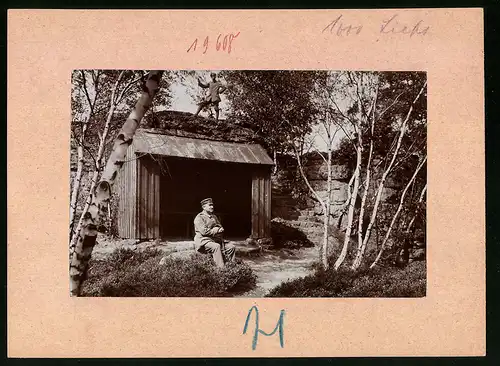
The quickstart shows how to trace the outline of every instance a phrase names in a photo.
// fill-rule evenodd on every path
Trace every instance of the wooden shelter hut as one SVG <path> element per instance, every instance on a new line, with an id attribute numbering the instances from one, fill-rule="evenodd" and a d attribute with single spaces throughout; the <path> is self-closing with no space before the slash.
<path id="1" fill-rule="evenodd" d="M 163 125 L 163 128 L 137 130 L 134 140 L 127 152 L 127 157 L 117 181 L 118 207 L 117 221 L 118 235 L 123 238 L 146 239 L 166 238 L 191 239 L 194 235 L 193 219 L 201 211 L 200 200 L 207 197 L 213 197 L 216 212 L 225 228 L 225 237 L 230 238 L 268 238 L 270 234 L 271 206 L 271 173 L 273 162 L 261 145 L 232 132 L 223 136 L 214 137 L 215 133 L 201 134 L 188 131 L 177 125 L 176 130 Z M 178 112 L 169 112 L 165 115 L 172 117 L 172 113 L 178 114 L 169 120 L 183 120 L 184 116 Z M 201 118 L 203 126 L 208 127 L 208 131 L 215 130 L 216 126 L 206 126 L 207 120 Z"/>

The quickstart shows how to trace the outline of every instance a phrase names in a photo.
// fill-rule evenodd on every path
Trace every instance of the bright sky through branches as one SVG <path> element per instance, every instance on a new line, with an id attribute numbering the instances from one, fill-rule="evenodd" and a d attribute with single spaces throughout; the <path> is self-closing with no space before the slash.
<path id="1" fill-rule="evenodd" d="M 170 109 L 180 111 L 195 113 L 197 108 L 196 104 L 192 97 L 191 93 L 198 88 L 198 87 L 195 81 L 190 79 L 189 81 L 175 81 L 170 85 L 173 97 Z M 316 148 L 320 151 L 326 151 L 326 146 L 324 133 L 322 127 L 318 126 L 314 131 L 312 136 L 314 136 L 314 145 L 312 149 Z M 221 98 L 222 100 L 220 104 L 220 118 L 223 119 L 227 117 L 227 112 L 229 108 L 227 100 L 222 93 Z M 337 146 L 344 134 L 342 131 L 339 131 L 336 136 L 334 143 L 334 148 Z M 204 115 L 203 111 L 200 115 Z"/>

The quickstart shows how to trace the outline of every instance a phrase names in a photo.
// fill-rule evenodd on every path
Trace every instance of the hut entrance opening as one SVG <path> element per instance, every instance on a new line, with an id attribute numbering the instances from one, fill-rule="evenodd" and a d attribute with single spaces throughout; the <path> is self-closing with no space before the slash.
<path id="1" fill-rule="evenodd" d="M 172 157 L 162 157 L 160 185 L 160 235 L 167 239 L 187 239 L 192 240 L 194 233 L 193 219 L 201 211 L 200 202 L 203 198 L 211 197 L 214 201 L 215 211 L 225 229 L 225 238 L 240 239 L 249 237 L 252 230 L 252 171 L 247 164 L 230 163 L 217 161 Z"/>
<path id="2" fill-rule="evenodd" d="M 118 235 L 123 238 L 148 239 L 158 238 L 192 240 L 194 236 L 193 220 L 201 210 L 200 201 L 210 196 L 214 199 L 216 213 L 221 219 L 227 239 L 266 238 L 270 237 L 271 203 L 271 169 L 273 161 L 259 144 L 233 143 L 156 134 L 138 130 L 132 144 L 128 150 L 123 170 L 117 177 L 118 205 L 117 216 Z"/>

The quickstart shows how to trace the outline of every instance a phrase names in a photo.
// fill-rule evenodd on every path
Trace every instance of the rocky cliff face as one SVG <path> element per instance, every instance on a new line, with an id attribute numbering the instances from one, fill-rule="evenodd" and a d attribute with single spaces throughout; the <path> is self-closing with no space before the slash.
<path id="1" fill-rule="evenodd" d="M 317 201 L 313 199 L 301 176 L 296 163 L 293 157 L 285 156 L 278 157 L 278 172 L 273 178 L 273 216 L 291 220 L 295 220 L 300 216 L 313 216 L 322 214 L 322 210 L 321 206 Z M 304 162 L 304 170 L 311 185 L 322 199 L 327 197 L 327 165 L 323 160 L 313 159 L 309 159 Z M 337 211 L 347 198 L 347 186 L 350 174 L 346 167 L 337 165 L 332 165 L 332 187 L 331 198 L 332 212 Z"/>
<path id="2" fill-rule="evenodd" d="M 300 175 L 297 164 L 294 158 L 290 156 L 279 156 L 278 161 L 279 170 L 273 178 L 272 216 L 290 221 L 290 223 L 305 232 L 310 240 L 316 242 L 321 241 L 322 229 L 322 218 L 323 210 L 319 202 L 312 198 L 311 194 Z M 334 221 L 333 226 L 343 230 L 347 224 L 347 219 L 346 215 L 341 216 L 341 210 L 348 196 L 348 183 L 352 173 L 345 166 L 333 164 L 332 169 L 331 211 Z M 322 199 L 326 198 L 327 192 L 327 163 L 321 158 L 304 159 L 304 170 L 311 185 Z M 388 179 L 387 186 L 383 191 L 381 207 L 391 204 L 401 188 L 399 183 Z M 381 172 L 375 172 L 373 177 L 378 178 Z M 356 204 L 360 205 L 361 196 Z M 373 195 L 376 188 L 371 188 Z"/>

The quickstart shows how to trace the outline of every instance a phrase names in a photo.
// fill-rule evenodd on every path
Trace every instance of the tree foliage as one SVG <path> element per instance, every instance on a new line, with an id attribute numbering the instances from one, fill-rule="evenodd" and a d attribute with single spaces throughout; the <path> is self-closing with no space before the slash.
<path id="1" fill-rule="evenodd" d="M 96 240 L 97 232 L 102 230 L 110 204 L 112 193 L 112 187 L 125 160 L 126 151 L 132 142 L 135 132 L 144 116 L 151 108 L 155 96 L 160 88 L 163 71 L 155 70 L 140 76 L 141 85 L 137 100 L 116 136 L 100 178 L 99 183 L 87 193 L 89 198 L 87 211 L 82 217 L 81 223 L 74 235 L 75 240 L 70 241 L 70 290 L 72 295 L 78 295 L 80 291 L 80 286 L 85 277 L 88 263 Z M 103 154 L 107 133 L 113 113 L 122 102 L 126 103 L 127 91 L 136 81 L 135 79 L 130 82 L 118 93 L 118 85 L 126 72 L 120 72 L 113 85 L 109 103 L 110 107 L 108 111 L 103 135 L 98 133 L 100 139 L 98 156 L 94 172 L 94 181 L 96 181 L 101 165 L 100 160 L 104 158 Z M 89 104 L 89 116 L 84 124 L 87 128 L 90 119 L 94 117 L 98 98 L 97 89 L 93 99 L 89 95 L 85 80 L 85 75 L 82 71 L 83 88 Z M 80 137 L 79 141 L 82 145 L 86 141 Z"/>
<path id="2" fill-rule="evenodd" d="M 84 141 L 84 160 L 95 166 L 95 158 L 99 147 L 100 139 L 111 103 L 111 91 L 122 70 L 73 70 L 72 75 L 72 81 L 71 104 L 72 110 L 71 131 L 73 143 L 79 140 L 81 134 L 84 120 L 89 122 Z M 143 70 L 124 70 L 116 91 L 116 107 L 110 126 L 107 140 L 105 142 L 106 148 L 104 158 L 109 154 L 109 148 L 124 119 L 140 95 L 147 71 Z M 153 107 L 148 113 L 154 113 L 154 108 L 165 108 L 170 106 L 172 98 L 169 86 L 173 79 L 173 73 L 166 72 L 163 76 L 161 88 L 155 98 L 155 103 Z"/>
<path id="3" fill-rule="evenodd" d="M 426 157 L 426 77 L 425 73 L 407 72 L 375 73 L 345 72 L 341 78 L 345 84 L 343 88 L 347 97 L 344 108 L 339 108 L 339 102 L 335 104 L 336 109 L 342 116 L 345 123 L 353 129 L 355 133 L 348 134 L 335 156 L 351 167 L 356 166 L 364 177 L 363 198 L 358 216 L 359 226 L 358 234 L 359 238 L 358 251 L 353 268 L 359 267 L 374 225 L 381 227 L 385 232 L 384 247 L 391 232 L 403 230 L 410 219 L 403 216 L 410 211 L 406 208 L 413 204 L 426 183 L 425 167 L 421 169 Z M 381 195 L 388 186 L 397 188 L 398 192 L 393 198 L 400 203 L 395 213 L 378 212 L 379 207 L 383 211 L 395 209 L 390 205 L 380 205 Z M 366 233 L 361 232 L 362 223 L 365 219 L 364 215 L 371 211 Z M 354 151 L 361 149 L 362 160 L 355 160 Z M 368 179 L 371 170 L 373 170 L 373 179 Z"/>
<path id="4" fill-rule="evenodd" d="M 377 121 L 375 125 L 373 137 L 374 142 L 374 157 L 376 161 L 386 160 L 398 135 L 398 127 L 426 79 L 425 73 L 413 72 L 381 72 L 376 74 L 378 80 L 377 84 L 367 85 L 368 91 L 362 96 L 363 108 L 368 110 L 373 91 L 378 83 L 379 91 L 375 114 Z M 411 158 L 426 152 L 427 104 L 427 93 L 425 89 L 422 95 L 416 102 L 411 117 L 408 122 L 408 126 L 401 147 L 401 158 L 395 169 L 401 172 L 407 177 L 412 176 L 408 169 L 408 165 L 413 166 L 415 162 Z M 347 165 L 351 167 L 355 166 L 355 149 L 348 137 L 344 137 L 334 153 L 334 157 L 338 163 Z M 361 126 L 363 132 L 368 138 L 363 139 L 363 161 L 367 161 L 370 141 L 369 128 L 366 124 Z M 359 110 L 359 102 L 352 95 L 350 104 L 346 109 L 348 118 L 355 118 Z M 362 73 L 354 73 L 355 77 L 361 77 Z"/>
<path id="5" fill-rule="evenodd" d="M 264 136 L 265 147 L 272 152 L 290 152 L 292 141 L 310 132 L 318 111 L 313 99 L 312 94 L 315 80 L 321 76 L 322 72 L 310 71 L 225 71 L 220 73 L 227 85 L 228 89 L 226 94 L 229 101 L 229 115 L 239 122 L 252 127 L 257 132 Z"/>

